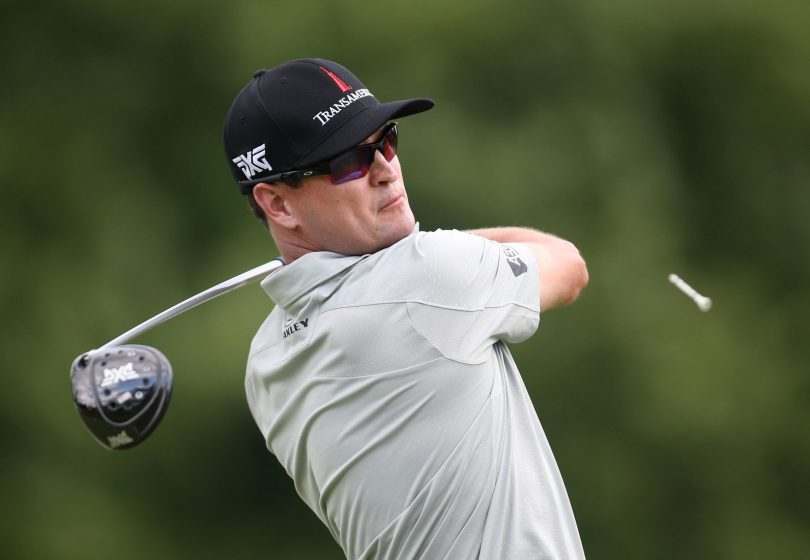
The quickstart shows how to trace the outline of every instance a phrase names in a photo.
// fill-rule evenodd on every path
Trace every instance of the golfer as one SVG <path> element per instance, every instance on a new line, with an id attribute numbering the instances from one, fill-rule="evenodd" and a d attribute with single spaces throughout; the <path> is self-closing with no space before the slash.
<path id="1" fill-rule="evenodd" d="M 347 68 L 324 59 L 304 59 L 257 72 L 237 96 L 227 116 L 224 133 L 229 168 L 253 210 L 268 229 L 286 265 L 261 283 L 275 306 L 254 337 L 247 362 L 246 390 L 249 407 L 268 447 L 292 478 L 298 493 L 330 531 L 348 559 L 578 559 L 584 557 L 571 505 L 546 437 L 506 343 L 521 343 L 535 332 L 542 311 L 572 303 L 589 279 L 584 261 L 573 244 L 533 229 L 509 227 L 468 231 L 420 231 L 410 207 L 397 150 L 400 125 L 394 120 L 431 109 L 433 101 L 417 99 L 383 103 Z"/>

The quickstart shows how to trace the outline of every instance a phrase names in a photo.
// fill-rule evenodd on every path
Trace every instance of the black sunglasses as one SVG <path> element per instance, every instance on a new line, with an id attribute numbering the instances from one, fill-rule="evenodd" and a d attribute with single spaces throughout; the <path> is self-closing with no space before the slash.
<path id="1" fill-rule="evenodd" d="M 375 158 L 376 151 L 380 151 L 389 163 L 397 153 L 398 140 L 397 123 L 392 121 L 383 129 L 381 138 L 376 142 L 358 145 L 331 159 L 309 168 L 287 172 L 262 179 L 261 182 L 271 182 L 301 179 L 319 175 L 331 175 L 331 183 L 337 185 L 363 177 L 367 174 Z"/>

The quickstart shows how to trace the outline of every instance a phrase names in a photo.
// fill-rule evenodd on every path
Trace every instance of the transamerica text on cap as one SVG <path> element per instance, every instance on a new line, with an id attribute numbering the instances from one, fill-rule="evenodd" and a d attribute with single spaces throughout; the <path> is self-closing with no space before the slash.
<path id="1" fill-rule="evenodd" d="M 341 110 L 360 98 L 369 96 L 374 97 L 372 93 L 367 89 L 363 88 L 349 94 L 342 98 L 325 110 L 317 112 L 313 119 L 318 119 L 322 126 L 328 123 L 331 118 L 338 114 Z"/>

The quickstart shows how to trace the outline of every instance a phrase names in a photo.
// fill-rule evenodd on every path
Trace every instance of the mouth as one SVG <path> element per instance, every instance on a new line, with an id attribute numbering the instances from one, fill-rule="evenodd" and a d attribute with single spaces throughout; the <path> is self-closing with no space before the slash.
<path id="1" fill-rule="evenodd" d="M 379 209 L 381 212 L 395 207 L 400 204 L 404 201 L 404 197 L 401 193 L 385 202 Z"/>

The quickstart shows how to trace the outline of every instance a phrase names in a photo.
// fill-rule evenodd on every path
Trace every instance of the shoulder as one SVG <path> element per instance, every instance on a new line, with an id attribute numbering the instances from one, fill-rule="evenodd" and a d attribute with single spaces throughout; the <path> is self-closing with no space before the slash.
<path id="1" fill-rule="evenodd" d="M 439 230 L 413 233 L 395 244 L 367 257 L 360 269 L 373 269 L 375 273 L 385 273 L 386 270 L 395 274 L 405 274 L 407 269 L 440 268 L 455 269 L 454 265 L 479 261 L 486 250 L 488 241 L 472 234 L 455 230 Z"/>
<path id="2" fill-rule="evenodd" d="M 494 245 L 489 241 L 473 234 L 456 230 L 438 230 L 418 234 L 413 241 L 414 245 L 414 251 L 417 256 L 416 260 L 427 266 L 436 267 L 462 273 L 482 263 L 488 256 L 493 255 Z"/>
<path id="3" fill-rule="evenodd" d="M 469 233 L 456 230 L 438 230 L 426 232 L 418 232 L 372 257 L 363 267 L 368 272 L 367 281 L 373 278 L 379 282 L 379 293 L 386 293 L 410 300 L 461 308 L 478 307 L 479 297 L 486 287 L 483 280 L 497 264 L 500 245 Z"/>
<path id="4" fill-rule="evenodd" d="M 449 230 L 438 229 L 438 230 L 426 232 L 420 232 L 414 236 L 414 242 L 421 253 L 427 257 L 447 255 L 447 252 L 469 251 L 480 250 L 486 240 L 470 233 L 453 229 Z"/>
<path id="5" fill-rule="evenodd" d="M 489 278 L 494 279 L 506 270 L 511 272 L 510 277 L 517 277 L 528 271 L 534 264 L 534 258 L 529 249 L 520 243 L 500 243 L 472 233 L 450 230 L 439 230 L 426 233 L 414 241 L 422 260 L 427 266 L 444 270 L 462 280 L 473 278 L 484 279 Z"/>
<path id="6" fill-rule="evenodd" d="M 403 257 L 403 264 L 410 267 L 427 282 L 436 282 L 454 284 L 477 274 L 484 263 L 496 256 L 497 251 L 488 240 L 472 234 L 456 230 L 440 230 L 426 232 L 420 232 L 414 236 L 409 245 L 405 245 L 398 251 Z"/>

